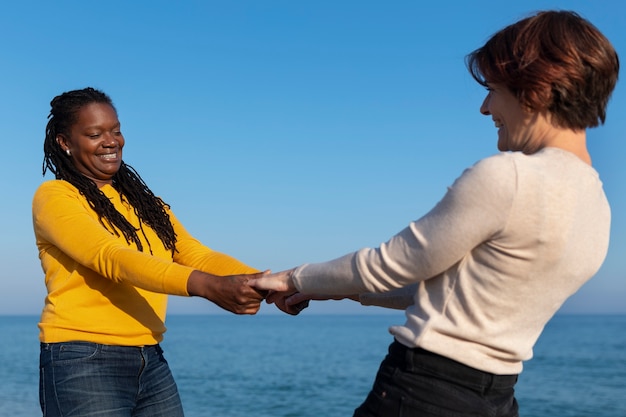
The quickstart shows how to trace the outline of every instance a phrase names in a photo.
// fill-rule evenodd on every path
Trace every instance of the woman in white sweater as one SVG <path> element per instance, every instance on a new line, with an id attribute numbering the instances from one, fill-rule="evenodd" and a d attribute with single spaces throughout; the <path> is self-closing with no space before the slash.
<path id="1" fill-rule="evenodd" d="M 546 323 L 566 300 L 597 272 L 606 256 L 609 240 L 610 208 L 586 146 L 586 129 L 604 123 L 607 103 L 617 80 L 620 62 L 611 44 L 593 25 L 573 12 L 548 11 L 535 14 L 503 29 L 467 57 L 469 72 L 489 91 L 479 111 L 492 118 L 498 131 L 498 154 L 485 158 L 463 172 L 434 209 L 377 248 L 366 248 L 328 262 L 304 265 L 250 282 L 254 287 L 274 291 L 267 301 L 294 315 L 311 299 L 352 298 L 364 304 L 406 309 L 406 323 L 389 329 L 395 338 L 365 402 L 355 412 L 354 416 L 519 416 L 513 390 L 524 361 L 532 358 L 532 349 Z"/>

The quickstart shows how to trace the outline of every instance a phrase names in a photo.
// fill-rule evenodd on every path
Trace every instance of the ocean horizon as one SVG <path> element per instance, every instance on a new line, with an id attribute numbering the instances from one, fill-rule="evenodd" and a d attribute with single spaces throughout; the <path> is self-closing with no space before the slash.
<path id="1" fill-rule="evenodd" d="M 239 316 L 224 314 L 192 315 L 175 314 L 168 317 L 166 335 L 162 346 L 178 385 L 187 417 L 239 417 L 253 415 L 260 417 L 332 417 L 351 416 L 353 411 L 365 398 L 371 387 L 377 370 L 392 340 L 387 330 L 389 326 L 404 323 L 404 315 L 400 314 L 305 314 L 294 317 L 281 314 L 262 314 L 254 316 Z M 557 314 L 548 324 L 535 347 L 533 359 L 525 363 L 516 391 L 521 417 L 626 417 L 626 314 L 607 315 L 595 314 Z M 0 417 L 31 417 L 41 415 L 38 400 L 38 315 L 1 315 L 0 320 L 1 341 L 0 358 Z"/>

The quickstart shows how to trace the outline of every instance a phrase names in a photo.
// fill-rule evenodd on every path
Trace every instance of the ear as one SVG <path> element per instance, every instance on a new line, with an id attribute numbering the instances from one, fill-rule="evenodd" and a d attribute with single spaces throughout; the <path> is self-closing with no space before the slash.
<path id="1" fill-rule="evenodd" d="M 66 152 L 68 149 L 69 151 L 69 145 L 66 137 L 62 134 L 58 134 L 56 137 L 56 141 L 61 148 L 63 152 Z"/>

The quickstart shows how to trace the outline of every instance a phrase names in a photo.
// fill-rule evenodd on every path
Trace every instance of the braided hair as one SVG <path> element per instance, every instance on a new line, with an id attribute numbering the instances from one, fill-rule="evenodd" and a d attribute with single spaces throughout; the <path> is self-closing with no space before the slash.
<path id="1" fill-rule="evenodd" d="M 66 92 L 54 98 L 50 103 L 51 109 L 48 119 L 44 144 L 43 176 L 48 170 L 54 174 L 56 179 L 64 180 L 74 185 L 85 198 L 90 206 L 98 215 L 103 226 L 118 236 L 123 235 L 129 244 L 133 242 L 139 250 L 143 252 L 143 246 L 137 234 L 139 230 L 146 236 L 141 225 L 144 223 L 154 230 L 167 250 L 176 251 L 176 235 L 166 210 L 169 206 L 152 192 L 134 169 L 122 161 L 119 170 L 112 178 L 112 185 L 133 208 L 140 221 L 140 228 L 136 230 L 114 206 L 106 195 L 96 186 L 95 182 L 78 171 L 70 159 L 63 151 L 56 139 L 59 134 L 68 134 L 73 124 L 77 122 L 79 110 L 90 103 L 103 103 L 115 108 L 110 97 L 101 91 L 89 87 L 83 89 Z"/>

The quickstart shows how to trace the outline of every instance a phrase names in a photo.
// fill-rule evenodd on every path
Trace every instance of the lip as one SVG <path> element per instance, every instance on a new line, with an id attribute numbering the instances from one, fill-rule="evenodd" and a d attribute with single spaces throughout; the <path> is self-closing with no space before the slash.
<path id="1" fill-rule="evenodd" d="M 119 152 L 111 152 L 113 153 L 100 154 L 96 156 L 100 159 L 101 159 L 105 161 L 117 161 L 118 159 Z"/>

